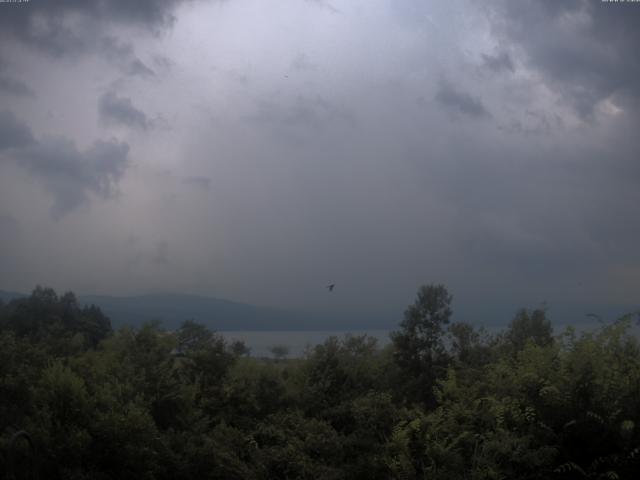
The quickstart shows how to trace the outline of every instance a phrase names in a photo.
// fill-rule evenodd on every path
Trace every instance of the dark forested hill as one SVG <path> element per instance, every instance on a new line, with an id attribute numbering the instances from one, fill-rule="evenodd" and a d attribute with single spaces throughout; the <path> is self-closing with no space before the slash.
<path id="1" fill-rule="evenodd" d="M 108 316 L 115 328 L 126 325 L 139 326 L 150 320 L 160 320 L 163 328 L 176 329 L 184 320 L 194 320 L 216 331 L 267 331 L 290 330 L 296 331 L 329 330 L 387 330 L 396 325 L 400 315 L 380 313 L 315 313 L 259 306 L 210 297 L 171 293 L 159 293 L 134 296 L 77 295 L 80 305 L 96 305 Z M 550 305 L 550 317 L 558 329 L 571 324 L 580 329 L 595 328 L 598 324 L 597 318 L 617 318 L 626 313 L 639 310 L 640 305 L 577 305 L 570 304 L 562 306 Z M 492 329 L 503 328 L 517 310 L 516 305 L 501 306 L 457 307 L 455 314 L 455 320 L 469 322 L 475 325 L 484 325 Z M 16 298 L 27 297 L 24 293 L 0 290 L 0 300 L 6 302 Z M 586 315 L 591 312 L 598 315 Z"/>
<path id="2" fill-rule="evenodd" d="M 164 328 L 175 329 L 185 320 L 195 320 L 214 330 L 330 330 L 390 328 L 394 325 L 395 319 L 373 318 L 367 315 L 325 314 L 312 313 L 258 306 L 209 297 L 170 293 L 160 293 L 126 297 L 93 295 L 78 295 L 79 303 L 83 305 L 97 305 L 110 319 L 115 328 L 126 325 L 139 326 L 150 320 L 160 320 Z M 0 290 L 0 300 L 7 302 L 15 298 L 27 297 L 27 294 Z"/>
<path id="3" fill-rule="evenodd" d="M 214 298 L 177 294 L 151 294 L 147 295 L 124 297 L 100 296 L 92 295 L 80 296 L 80 302 L 84 304 L 94 304 L 100 307 L 110 318 L 115 327 L 123 325 L 139 325 L 148 320 L 161 320 L 165 328 L 177 328 L 184 320 L 191 319 L 200 322 L 215 330 L 289 330 L 313 328 L 313 316 L 273 308 L 261 307 Z"/>

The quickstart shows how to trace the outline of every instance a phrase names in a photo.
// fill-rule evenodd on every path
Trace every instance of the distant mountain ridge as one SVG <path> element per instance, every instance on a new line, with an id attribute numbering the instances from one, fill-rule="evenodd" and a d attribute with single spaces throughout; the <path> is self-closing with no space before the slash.
<path id="1" fill-rule="evenodd" d="M 0 290 L 0 301 L 6 302 L 5 303 L 17 298 L 22 298 L 27 296 L 26 294 L 18 292 Z"/>
<path id="2" fill-rule="evenodd" d="M 286 330 L 305 329 L 304 325 L 308 323 L 303 315 L 288 311 L 265 307 L 261 307 L 210 297 L 170 293 L 168 294 L 153 294 L 125 297 L 119 297 L 88 295 L 78 296 L 82 304 L 94 304 L 100 307 L 106 315 L 110 317 L 114 327 L 126 325 L 138 326 L 146 321 L 153 320 L 160 320 L 165 328 L 177 328 L 184 320 L 194 320 L 216 330 Z"/>
<path id="3" fill-rule="evenodd" d="M 96 305 L 109 317 L 115 329 L 127 325 L 137 327 L 148 321 L 159 320 L 164 328 L 175 329 L 185 320 L 194 320 L 214 330 L 223 331 L 239 331 L 243 330 L 260 331 L 295 330 L 299 331 L 310 330 L 344 330 L 353 329 L 388 328 L 386 322 L 372 321 L 361 315 L 351 316 L 336 314 L 323 314 L 293 311 L 269 307 L 263 307 L 210 297 L 182 294 L 168 293 L 164 294 L 150 294 L 124 297 L 95 295 L 78 295 L 78 302 L 83 305 Z M 13 299 L 28 296 L 24 293 L 0 291 L 0 299 L 7 302 Z"/>
<path id="4" fill-rule="evenodd" d="M 81 305 L 95 304 L 109 317 L 115 329 L 127 325 L 138 327 L 151 320 L 159 320 L 164 328 L 175 329 L 186 320 L 194 320 L 216 331 L 328 331 L 383 330 L 396 329 L 403 315 L 352 313 L 317 313 L 258 306 L 210 297 L 170 293 L 159 293 L 133 296 L 77 295 Z M 640 306 L 600 305 L 561 305 L 550 309 L 550 316 L 557 334 L 567 325 L 577 326 L 597 325 L 597 320 L 586 316 L 586 312 L 596 312 L 606 323 L 625 314 L 640 311 Z M 487 307 L 484 312 L 482 306 L 455 308 L 453 321 L 466 321 L 476 326 L 484 325 L 490 329 L 504 328 L 518 310 L 515 306 L 492 310 Z M 0 290 L 0 299 L 5 303 L 16 298 L 27 297 L 25 293 Z"/>

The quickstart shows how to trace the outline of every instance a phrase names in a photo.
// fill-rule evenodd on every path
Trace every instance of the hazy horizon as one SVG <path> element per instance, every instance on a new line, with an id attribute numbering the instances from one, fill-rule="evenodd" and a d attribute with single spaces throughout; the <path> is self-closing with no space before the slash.
<path id="1" fill-rule="evenodd" d="M 637 310 L 640 279 L 640 168 L 639 103 L 640 97 L 640 4 L 581 1 L 554 2 L 371 0 L 284 0 L 276 2 L 245 0 L 34 1 L 0 6 L 0 289 L 28 293 L 38 284 L 81 294 L 124 296 L 166 292 L 213 297 L 247 304 L 338 315 L 400 316 L 422 284 L 443 283 L 454 295 L 453 310 L 463 319 L 505 317 L 519 307 L 535 308 L 545 302 L 553 312 L 583 315 L 589 307 Z"/>

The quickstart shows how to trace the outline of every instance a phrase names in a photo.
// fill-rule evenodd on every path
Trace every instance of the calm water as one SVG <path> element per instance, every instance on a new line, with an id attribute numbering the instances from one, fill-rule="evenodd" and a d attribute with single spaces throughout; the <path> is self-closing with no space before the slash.
<path id="1" fill-rule="evenodd" d="M 331 336 L 336 336 L 341 338 L 348 334 L 356 336 L 367 335 L 376 338 L 379 346 L 383 346 L 390 342 L 389 336 L 390 330 L 355 330 L 351 331 L 219 331 L 227 340 L 242 340 L 251 350 L 251 356 L 259 357 L 272 355 L 269 349 L 274 346 L 279 345 L 285 346 L 289 348 L 289 357 L 299 357 L 303 355 L 306 348 L 315 346 L 322 343 Z"/>
<path id="2" fill-rule="evenodd" d="M 235 340 L 242 340 L 251 350 L 251 356 L 258 357 L 273 357 L 270 348 L 274 346 L 285 346 L 290 349 L 288 357 L 301 357 L 307 348 L 315 346 L 322 343 L 331 336 L 342 338 L 348 334 L 356 336 L 367 335 L 377 339 L 379 348 L 387 345 L 390 341 L 389 335 L 392 330 L 362 330 L 340 331 L 219 331 L 228 341 Z M 601 325 L 597 322 L 586 322 L 575 326 L 578 333 L 596 330 Z M 486 333 L 495 334 L 504 330 L 507 326 L 485 326 Z M 569 325 L 561 324 L 553 324 L 555 336 L 559 334 Z M 640 334 L 639 330 L 636 326 L 633 330 L 636 335 Z"/>

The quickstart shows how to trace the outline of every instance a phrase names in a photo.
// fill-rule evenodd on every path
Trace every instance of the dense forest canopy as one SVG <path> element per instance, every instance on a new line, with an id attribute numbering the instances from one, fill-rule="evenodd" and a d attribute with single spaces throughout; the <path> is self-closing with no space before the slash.
<path id="1" fill-rule="evenodd" d="M 6 478 L 139 479 L 321 479 L 422 478 L 449 479 L 636 478 L 640 467 L 640 353 L 633 316 L 624 317 L 591 332 L 577 333 L 572 329 L 554 334 L 545 310 L 519 311 L 504 332 L 490 335 L 466 323 L 451 323 L 452 297 L 443 285 L 422 286 L 387 348 L 379 348 L 371 337 L 332 337 L 300 358 L 288 359 L 285 345 L 274 349 L 274 359 L 250 357 L 244 344 L 234 343 L 194 322 L 185 322 L 180 329 L 169 332 L 156 323 L 113 331 L 107 318 L 95 307 L 80 307 L 72 292 L 59 296 L 53 290 L 37 287 L 30 296 L 0 305 L 0 469 Z"/>

